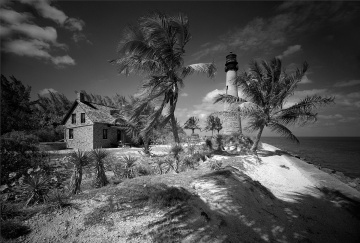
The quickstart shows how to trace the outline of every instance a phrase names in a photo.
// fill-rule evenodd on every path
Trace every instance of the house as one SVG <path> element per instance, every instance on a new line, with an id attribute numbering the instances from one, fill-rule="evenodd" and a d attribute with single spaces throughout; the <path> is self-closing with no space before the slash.
<path id="1" fill-rule="evenodd" d="M 83 93 L 79 92 L 76 100 L 69 111 L 63 119 L 62 123 L 65 127 L 65 134 L 64 138 L 68 148 L 72 148 L 84 150 L 99 148 L 106 148 L 115 146 L 120 142 L 123 144 L 130 142 L 130 138 L 126 136 L 124 128 L 116 124 L 116 118 L 112 114 L 119 110 L 115 108 L 85 101 Z"/>

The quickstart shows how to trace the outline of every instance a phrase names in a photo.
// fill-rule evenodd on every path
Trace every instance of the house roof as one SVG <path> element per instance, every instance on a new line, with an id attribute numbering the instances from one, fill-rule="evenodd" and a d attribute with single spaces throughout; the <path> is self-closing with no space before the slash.
<path id="1" fill-rule="evenodd" d="M 78 101 L 80 100 L 76 100 L 64 118 L 62 122 L 63 126 L 65 124 L 70 115 L 78 104 L 82 109 L 83 109 L 85 113 L 92 122 L 96 123 L 100 123 L 115 124 L 116 117 L 115 119 L 115 117 L 111 115 L 111 111 L 118 110 L 117 108 L 102 105 L 90 102 L 85 101 L 83 102 Z"/>

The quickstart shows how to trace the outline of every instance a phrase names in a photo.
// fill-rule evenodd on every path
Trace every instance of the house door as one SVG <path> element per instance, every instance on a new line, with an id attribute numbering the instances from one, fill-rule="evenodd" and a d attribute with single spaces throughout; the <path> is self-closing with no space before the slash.
<path id="1" fill-rule="evenodd" d="M 122 139 L 122 134 L 121 130 L 118 129 L 117 132 L 117 141 L 121 141 Z"/>

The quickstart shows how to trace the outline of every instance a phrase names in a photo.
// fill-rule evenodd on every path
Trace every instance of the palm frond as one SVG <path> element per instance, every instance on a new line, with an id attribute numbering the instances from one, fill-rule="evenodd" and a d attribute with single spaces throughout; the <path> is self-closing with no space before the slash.
<path id="1" fill-rule="evenodd" d="M 246 100 L 241 98 L 226 94 L 218 94 L 214 99 L 214 104 L 216 103 L 220 103 L 237 104 L 243 104 L 241 103 L 246 102 Z"/>
<path id="2" fill-rule="evenodd" d="M 194 73 L 194 72 L 203 73 L 207 75 L 208 77 L 213 78 L 216 74 L 217 69 L 214 63 L 200 63 L 196 64 L 192 64 L 182 68 L 180 71 L 180 77 L 183 78 L 184 78 Z"/>
<path id="3" fill-rule="evenodd" d="M 287 128 L 283 125 L 275 122 L 272 122 L 268 124 L 268 127 L 273 131 L 280 134 L 282 136 L 290 139 L 291 140 L 296 142 L 299 143 L 299 141 L 295 135 Z"/>
<path id="4" fill-rule="evenodd" d="M 310 112 L 312 109 L 320 107 L 334 102 L 335 97 L 322 97 L 318 95 L 315 95 L 311 96 L 307 96 L 303 99 L 297 103 L 281 111 L 282 113 L 291 112 Z"/>

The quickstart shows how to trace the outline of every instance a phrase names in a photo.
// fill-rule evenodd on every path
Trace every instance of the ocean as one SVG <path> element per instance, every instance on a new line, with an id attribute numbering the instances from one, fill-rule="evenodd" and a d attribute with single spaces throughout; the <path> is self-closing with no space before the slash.
<path id="1" fill-rule="evenodd" d="M 287 139 L 279 137 L 262 137 L 260 141 L 287 151 L 292 152 L 310 162 L 315 164 L 319 164 L 323 167 L 339 171 L 352 178 L 360 177 L 360 137 L 298 137 L 300 144 L 297 144 Z"/>

